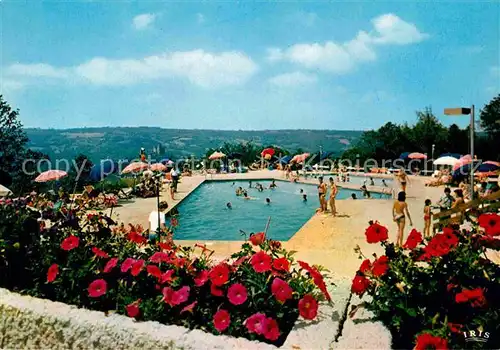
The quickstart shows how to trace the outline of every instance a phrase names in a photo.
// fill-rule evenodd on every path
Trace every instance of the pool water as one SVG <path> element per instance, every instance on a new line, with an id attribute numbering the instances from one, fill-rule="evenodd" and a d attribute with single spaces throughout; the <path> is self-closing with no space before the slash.
<path id="1" fill-rule="evenodd" d="M 179 213 L 179 224 L 175 233 L 175 239 L 184 240 L 225 240 L 232 241 L 246 239 L 241 231 L 246 232 L 247 236 L 252 232 L 264 231 L 269 217 L 271 218 L 268 234 L 269 238 L 282 241 L 287 241 L 312 217 L 319 205 L 316 185 L 298 184 L 282 181 L 275 181 L 278 187 L 274 190 L 266 189 L 260 193 L 254 186 L 258 182 L 268 188 L 271 182 L 270 180 L 254 181 L 249 189 L 249 181 L 207 181 L 202 184 L 177 206 Z M 337 199 L 350 198 L 351 193 L 356 193 L 358 198 L 362 198 L 361 192 L 339 188 Z M 235 189 L 240 186 L 248 191 L 249 200 L 236 196 Z M 300 188 L 307 194 L 307 201 L 303 201 Z M 229 201 L 233 209 L 228 209 L 226 205 Z M 266 197 L 272 201 L 269 205 L 265 202 Z"/>

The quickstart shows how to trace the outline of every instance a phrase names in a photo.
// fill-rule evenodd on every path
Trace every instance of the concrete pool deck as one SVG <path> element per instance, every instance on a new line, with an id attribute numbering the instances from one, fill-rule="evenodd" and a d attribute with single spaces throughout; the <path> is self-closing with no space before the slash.
<path id="1" fill-rule="evenodd" d="M 289 241 L 283 242 L 284 248 L 297 251 L 295 258 L 314 264 L 319 264 L 330 270 L 336 278 L 352 278 L 361 263 L 354 252 L 354 248 L 359 245 L 366 257 L 374 253 L 382 254 L 380 246 L 366 243 L 364 232 L 370 220 L 377 220 L 389 228 L 389 240 L 396 240 L 396 227 L 392 220 L 393 199 L 347 199 L 337 201 L 337 209 L 340 215 L 335 217 L 328 213 L 320 213 L 313 215 Z M 202 176 L 183 177 L 176 194 L 176 200 L 172 200 L 166 188 L 161 194 L 161 200 L 169 203 L 170 209 L 175 206 L 206 180 L 231 180 L 284 179 L 282 171 L 259 170 L 243 174 L 222 174 Z M 407 192 L 408 196 L 407 201 L 415 229 L 424 230 L 423 211 L 424 201 L 428 198 L 436 202 L 442 193 L 443 188 L 424 187 L 424 183 L 428 178 L 411 176 Z M 136 199 L 113 210 L 113 217 L 120 222 L 140 224 L 147 229 L 149 213 L 156 209 L 156 197 L 146 199 Z M 176 242 L 183 245 L 193 245 L 197 243 L 206 243 L 208 248 L 215 251 L 214 256 L 219 259 L 227 258 L 241 247 L 242 241 L 189 241 L 177 240 Z M 318 180 L 314 178 L 300 182 L 316 184 Z M 406 235 L 412 229 L 408 226 L 406 230 Z M 354 185 L 353 189 L 359 189 L 359 185 Z M 372 177 L 379 177 L 375 173 Z M 268 218 L 262 218 L 264 222 Z"/>

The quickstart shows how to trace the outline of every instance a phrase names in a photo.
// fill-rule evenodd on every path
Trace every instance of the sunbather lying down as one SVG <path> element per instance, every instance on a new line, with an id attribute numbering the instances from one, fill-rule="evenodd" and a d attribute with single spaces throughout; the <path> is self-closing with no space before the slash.
<path id="1" fill-rule="evenodd" d="M 444 175 L 439 178 L 426 183 L 425 186 L 434 187 L 435 187 L 448 184 L 451 180 L 451 176 L 447 175 Z"/>

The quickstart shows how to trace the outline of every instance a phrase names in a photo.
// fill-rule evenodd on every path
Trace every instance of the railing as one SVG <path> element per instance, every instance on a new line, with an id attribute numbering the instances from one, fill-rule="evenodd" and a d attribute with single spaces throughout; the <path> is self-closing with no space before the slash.
<path id="1" fill-rule="evenodd" d="M 433 226 L 432 225 L 434 231 L 440 230 L 450 224 L 461 224 L 466 216 L 471 220 L 474 220 L 480 214 L 486 212 L 496 212 L 500 206 L 500 191 L 488 195 L 468 202 L 460 205 L 452 209 L 436 212 L 432 214 Z"/>

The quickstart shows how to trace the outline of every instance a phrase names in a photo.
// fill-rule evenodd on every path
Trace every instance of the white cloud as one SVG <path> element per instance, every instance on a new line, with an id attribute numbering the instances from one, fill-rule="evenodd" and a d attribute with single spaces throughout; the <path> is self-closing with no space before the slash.
<path id="1" fill-rule="evenodd" d="M 420 42 L 428 38 L 429 34 L 421 33 L 413 23 L 406 22 L 397 16 L 389 13 L 380 16 L 372 20 L 372 23 L 377 34 L 373 36 L 373 42 L 377 44 L 394 44 L 403 45 Z"/>
<path id="2" fill-rule="evenodd" d="M 3 93 L 7 93 L 17 91 L 23 89 L 25 85 L 22 82 L 14 80 L 2 79 L 0 82 L 0 92 Z"/>
<path id="3" fill-rule="evenodd" d="M 290 87 L 301 86 L 314 83 L 317 81 L 317 77 L 315 75 L 307 74 L 298 71 L 290 73 L 287 73 L 275 76 L 269 79 L 269 83 L 281 87 Z"/>
<path id="4" fill-rule="evenodd" d="M 198 49 L 191 51 L 167 53 L 151 56 L 140 59 L 110 59 L 98 57 L 74 67 L 59 68 L 44 64 L 13 65 L 7 68 L 6 73 L 13 77 L 28 79 L 32 78 L 63 79 L 68 81 L 85 82 L 97 85 L 127 85 L 169 78 L 184 78 L 201 87 L 214 87 L 244 84 L 259 68 L 251 58 L 240 52 L 233 51 L 229 52 L 213 53 Z"/>
<path id="5" fill-rule="evenodd" d="M 156 14 L 146 13 L 145 14 L 141 14 L 134 17 L 132 21 L 132 26 L 137 30 L 142 30 L 146 29 L 151 26 L 154 22 L 157 16 Z"/>
<path id="6" fill-rule="evenodd" d="M 359 62 L 374 61 L 377 56 L 375 50 L 376 46 L 381 45 L 404 45 L 418 42 L 425 39 L 429 36 L 420 32 L 415 25 L 404 21 L 395 15 L 391 14 L 385 14 L 372 20 L 374 30 L 369 33 L 360 30 L 354 39 L 341 43 L 332 41 L 328 41 L 324 43 L 302 43 L 293 45 L 286 49 L 274 48 L 267 49 L 267 59 L 272 62 L 282 61 L 286 61 L 301 65 L 309 69 L 314 69 L 339 74 L 346 73 L 353 70 Z"/>

